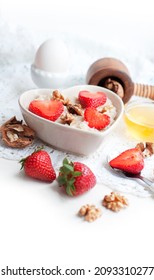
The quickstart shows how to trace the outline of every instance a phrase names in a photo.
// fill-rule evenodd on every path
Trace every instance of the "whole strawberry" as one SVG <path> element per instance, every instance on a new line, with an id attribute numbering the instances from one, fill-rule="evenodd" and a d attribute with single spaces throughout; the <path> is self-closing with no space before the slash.
<path id="1" fill-rule="evenodd" d="M 43 180 L 41 181 L 53 182 L 56 178 L 56 174 L 54 169 L 52 165 L 51 159 L 49 155 L 45 150 L 39 149 L 35 151 L 32 154 L 25 158 L 20 161 L 21 165 L 22 163 L 21 169 L 24 168 L 25 174 L 36 179 Z"/>
<path id="2" fill-rule="evenodd" d="M 66 157 L 63 161 L 63 165 L 60 168 L 59 174 L 57 179 L 59 183 L 59 186 L 64 188 L 67 194 L 71 196 L 77 196 L 82 194 L 94 187 L 96 183 L 96 178 L 92 171 L 91 171 L 89 167 L 82 163 L 78 162 L 69 162 Z"/>

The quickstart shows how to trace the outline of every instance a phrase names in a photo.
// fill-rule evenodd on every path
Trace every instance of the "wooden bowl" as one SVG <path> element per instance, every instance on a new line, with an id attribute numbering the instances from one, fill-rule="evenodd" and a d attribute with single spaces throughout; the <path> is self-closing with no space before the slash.
<path id="1" fill-rule="evenodd" d="M 105 82 L 106 82 L 108 78 L 110 78 L 118 82 L 122 86 L 124 93 L 122 99 L 124 103 L 127 103 L 133 94 L 134 90 L 134 84 L 130 76 L 130 74 L 126 66 L 120 60 L 113 58 L 101 58 L 93 63 L 89 68 L 87 72 L 86 78 L 86 82 L 89 84 L 94 85 L 105 87 Z"/>

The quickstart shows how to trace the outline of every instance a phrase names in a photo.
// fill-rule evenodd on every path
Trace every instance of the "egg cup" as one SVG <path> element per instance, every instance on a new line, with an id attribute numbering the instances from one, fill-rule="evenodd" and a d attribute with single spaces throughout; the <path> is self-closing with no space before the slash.
<path id="1" fill-rule="evenodd" d="M 70 81 L 70 77 L 68 72 L 57 73 L 53 73 L 46 71 L 43 70 L 38 68 L 33 64 L 31 66 L 31 76 L 34 83 L 40 88 L 50 88 L 54 89 L 59 88 L 63 88 L 69 86 Z"/>

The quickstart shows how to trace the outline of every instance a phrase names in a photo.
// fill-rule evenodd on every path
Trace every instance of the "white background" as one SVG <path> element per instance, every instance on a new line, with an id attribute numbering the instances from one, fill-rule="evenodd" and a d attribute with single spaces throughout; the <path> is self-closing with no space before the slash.
<path id="1" fill-rule="evenodd" d="M 92 203 L 93 199 L 99 203 L 103 195 L 110 190 L 105 187 L 99 191 L 102 186 L 98 186 L 95 192 L 76 200 L 62 197 L 55 191 L 53 195 L 50 187 L 24 178 L 18 173 L 19 167 L 17 162 L 9 162 L 1 159 L 1 190 L 3 187 L 3 195 L 0 199 L 1 213 L 1 240 L 0 252 L 1 258 L 0 269 L 8 265 L 12 268 L 22 266 L 31 267 L 54 267 L 58 265 L 63 268 L 71 267 L 92 269 L 96 266 L 154 266 L 152 253 L 154 249 L 153 242 L 153 199 L 143 199 L 130 196 L 131 206 L 128 210 L 117 215 L 104 210 L 103 219 L 93 224 L 84 223 L 77 219 L 75 214 L 79 206 L 86 203 L 89 198 Z M 35 37 L 44 32 L 50 35 L 55 32 L 59 34 L 63 31 L 106 42 L 125 48 L 140 55 L 145 55 L 153 60 L 154 40 L 154 21 L 152 1 L 124 1 L 120 0 L 114 1 L 94 0 L 70 1 L 66 0 L 46 1 L 15 1 L 0 0 L 0 16 L 2 21 L 7 23 L 13 32 L 18 27 L 24 28 Z M 104 279 L 106 278 L 91 275 L 82 277 L 47 277 L 44 279 Z M 5 277 L 9 279 L 26 280 L 35 278 L 17 277 Z M 105 279 L 119 279 L 112 276 Z M 56 207 L 57 202 L 62 207 Z M 146 276 L 142 279 L 152 279 Z M 0 44 L 4 39 L 0 38 Z M 16 192 L 16 200 L 13 200 Z M 125 279 L 135 279 L 130 277 Z"/>
<path id="2" fill-rule="evenodd" d="M 135 50 L 145 53 L 145 47 L 147 52 L 147 53 L 152 55 L 154 43 L 153 29 L 154 21 L 152 0 L 132 0 L 128 1 L 118 0 L 117 1 L 111 0 L 105 1 L 107 0 L 80 0 L 76 1 L 64 0 L 51 0 L 37 1 L 31 0 L 23 1 L 13 0 L 15 1 L 1 0 L 0 11 L 0 15 L 7 20 L 13 30 L 17 26 L 24 27 L 34 32 L 34 36 L 38 36 L 40 32 L 50 32 L 48 33 L 66 31 L 70 33 L 80 34 L 84 37 L 88 36 L 95 40 L 106 41 L 129 48 L 131 51 Z"/>

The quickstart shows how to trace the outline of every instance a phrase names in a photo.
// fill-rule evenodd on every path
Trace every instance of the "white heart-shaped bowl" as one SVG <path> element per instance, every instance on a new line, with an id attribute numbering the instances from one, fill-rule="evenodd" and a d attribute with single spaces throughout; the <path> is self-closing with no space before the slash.
<path id="1" fill-rule="evenodd" d="M 56 122 L 51 121 L 34 114 L 28 110 L 29 105 L 31 101 L 41 96 L 44 98 L 51 96 L 52 90 L 50 89 L 35 89 L 29 90 L 25 92 L 20 96 L 19 101 L 19 105 L 24 119 L 28 126 L 32 128 L 36 133 L 37 137 L 50 145 L 55 148 L 75 154 L 85 155 L 89 155 L 95 152 L 99 148 L 103 141 L 106 135 L 107 135 L 116 128 L 123 114 L 124 108 L 123 102 L 116 94 L 111 91 L 104 88 L 98 86 L 88 85 L 79 85 L 62 90 L 61 92 L 63 96 L 68 98 L 72 101 L 76 99 L 80 91 L 85 90 L 95 93 L 96 92 L 105 92 L 107 96 L 111 101 L 117 112 L 116 117 L 113 123 L 107 128 L 103 131 L 98 131 L 93 129 L 89 130 L 83 130 L 79 128 L 76 128 Z"/>

